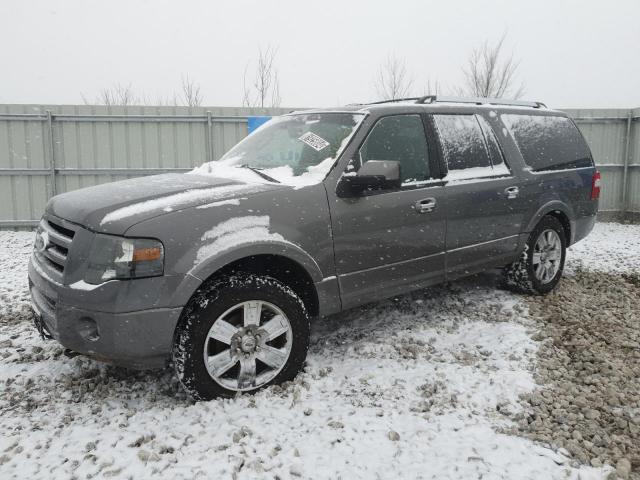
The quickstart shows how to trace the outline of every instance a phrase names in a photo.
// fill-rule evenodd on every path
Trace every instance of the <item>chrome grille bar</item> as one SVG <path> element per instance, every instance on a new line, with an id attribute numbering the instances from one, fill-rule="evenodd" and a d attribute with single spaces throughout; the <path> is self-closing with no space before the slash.
<path id="1" fill-rule="evenodd" d="M 50 270 L 54 270 L 57 274 L 62 275 L 67 261 L 67 256 L 75 235 L 75 231 L 68 226 L 68 222 L 58 221 L 45 215 L 40 222 L 40 228 L 43 233 L 43 238 L 46 234 L 47 239 L 43 249 L 35 253 L 42 264 L 49 267 Z"/>
<path id="2" fill-rule="evenodd" d="M 42 229 L 47 232 L 52 243 L 59 245 L 67 249 L 70 247 L 74 236 L 69 237 L 61 233 L 57 230 L 52 227 L 53 223 L 46 219 L 44 219 L 39 223 Z"/>

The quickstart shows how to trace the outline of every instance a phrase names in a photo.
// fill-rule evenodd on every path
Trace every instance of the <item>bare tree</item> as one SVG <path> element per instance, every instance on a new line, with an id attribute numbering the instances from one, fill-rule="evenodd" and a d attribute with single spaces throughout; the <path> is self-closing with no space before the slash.
<path id="1" fill-rule="evenodd" d="M 462 69 L 465 75 L 465 85 L 461 93 L 475 97 L 484 97 L 499 98 L 507 96 L 516 99 L 521 97 L 524 93 L 524 84 L 516 85 L 516 74 L 520 63 L 514 59 L 513 54 L 506 56 L 502 54 L 506 32 L 495 45 L 490 45 L 487 40 L 479 47 L 474 49 L 469 56 L 467 63 L 467 67 Z"/>
<path id="2" fill-rule="evenodd" d="M 277 52 L 275 48 L 268 46 L 265 51 L 260 48 L 254 78 L 250 85 L 247 84 L 247 71 L 250 65 L 246 65 L 243 77 L 243 106 L 254 107 L 263 107 L 268 106 L 275 107 L 279 106 L 281 101 L 279 79 L 278 72 L 275 63 Z"/>
<path id="3" fill-rule="evenodd" d="M 124 85 L 117 83 L 111 87 L 102 89 L 96 98 L 93 102 L 89 101 L 85 95 L 81 94 L 83 100 L 85 104 L 119 105 L 131 105 L 136 103 L 140 103 L 140 99 L 133 91 L 130 85 Z"/>
<path id="4" fill-rule="evenodd" d="M 173 95 L 164 96 L 160 95 L 156 96 L 154 101 L 145 101 L 145 105 L 156 106 L 177 106 L 181 105 L 180 99 L 176 93 L 171 94 Z"/>
<path id="5" fill-rule="evenodd" d="M 396 56 L 390 53 L 381 65 L 375 80 L 375 86 L 377 94 L 382 100 L 392 100 L 407 97 L 412 87 L 413 81 L 409 76 L 407 72 L 405 61 L 396 57 Z"/>
<path id="6" fill-rule="evenodd" d="M 271 93 L 272 99 L 271 101 L 272 107 L 279 107 L 281 104 L 280 88 L 279 75 L 277 70 L 274 72 L 273 85 Z"/>
<path id="7" fill-rule="evenodd" d="M 251 90 L 247 84 L 247 71 L 249 67 L 249 63 L 246 64 L 243 74 L 243 90 L 242 107 L 249 107 L 253 106 Z"/>
<path id="8" fill-rule="evenodd" d="M 124 85 L 117 83 L 111 87 L 102 89 L 97 96 L 94 101 L 90 101 L 83 93 L 81 96 L 85 104 L 104 105 L 114 105 L 125 106 L 129 105 L 172 106 L 185 105 L 190 107 L 201 106 L 203 99 L 199 85 L 187 75 L 182 77 L 181 95 L 174 93 L 167 96 L 159 95 L 153 99 L 149 96 L 145 95 L 139 95 L 132 89 L 131 85 Z"/>
<path id="9" fill-rule="evenodd" d="M 438 80 L 437 79 L 433 81 L 429 78 L 423 90 L 423 94 L 424 96 L 431 95 L 437 95 L 441 93 L 442 93 L 442 89 Z"/>
<path id="10" fill-rule="evenodd" d="M 182 95 L 184 102 L 186 106 L 193 107 L 200 106 L 202 103 L 202 96 L 200 90 L 200 85 L 198 84 L 187 75 L 182 78 Z M 174 98 L 175 101 L 175 95 Z"/>

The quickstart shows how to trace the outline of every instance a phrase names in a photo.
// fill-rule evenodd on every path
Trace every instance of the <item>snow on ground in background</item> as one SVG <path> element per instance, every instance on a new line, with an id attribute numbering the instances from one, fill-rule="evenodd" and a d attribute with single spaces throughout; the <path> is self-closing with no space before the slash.
<path id="1" fill-rule="evenodd" d="M 16 309 L 21 309 L 28 306 L 29 297 L 27 271 L 27 262 L 32 249 L 35 234 L 31 232 L 0 231 L 0 315 L 5 315 L 12 312 Z M 0 327 L 4 324 L 1 317 Z M 1 336 L 7 332 L 0 332 Z"/>
<path id="2" fill-rule="evenodd" d="M 534 327 L 517 296 L 492 288 L 492 277 L 484 276 L 399 297 L 320 320 L 313 327 L 307 368 L 291 384 L 232 399 L 193 403 L 184 397 L 171 371 L 131 372 L 81 357 L 67 359 L 55 341 L 41 342 L 29 320 L 26 268 L 33 233 L 0 232 L 0 383 L 0 478 L 82 478 L 91 475 L 143 478 L 228 478 L 235 473 L 238 478 L 534 478 L 603 478 L 607 470 L 570 467 L 565 457 L 522 438 L 496 432 L 511 423 L 501 412 L 519 410 L 518 395 L 535 388 L 531 372 L 537 346 L 530 336 Z"/>
<path id="3" fill-rule="evenodd" d="M 616 223 L 602 223 L 598 222 L 591 233 L 583 240 L 570 247 L 567 254 L 566 272 L 570 274 L 579 268 L 614 273 L 621 273 L 640 272 L 640 225 L 628 225 Z"/>

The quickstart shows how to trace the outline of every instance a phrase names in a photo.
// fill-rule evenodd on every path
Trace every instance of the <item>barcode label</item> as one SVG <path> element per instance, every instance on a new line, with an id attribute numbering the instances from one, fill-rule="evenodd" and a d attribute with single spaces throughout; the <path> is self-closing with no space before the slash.
<path id="1" fill-rule="evenodd" d="M 300 140 L 308 145 L 317 151 L 320 151 L 325 148 L 330 144 L 321 137 L 311 132 L 304 133 L 299 139 Z"/>

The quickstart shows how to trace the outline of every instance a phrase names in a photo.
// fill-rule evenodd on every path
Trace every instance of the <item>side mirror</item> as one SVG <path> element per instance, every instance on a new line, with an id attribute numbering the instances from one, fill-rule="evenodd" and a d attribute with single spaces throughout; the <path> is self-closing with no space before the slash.
<path id="1" fill-rule="evenodd" d="M 342 193 L 360 193 L 366 190 L 393 189 L 401 186 L 400 164 L 398 161 L 376 160 L 369 160 L 363 164 L 357 173 L 351 174 L 343 175 L 339 186 Z"/>

